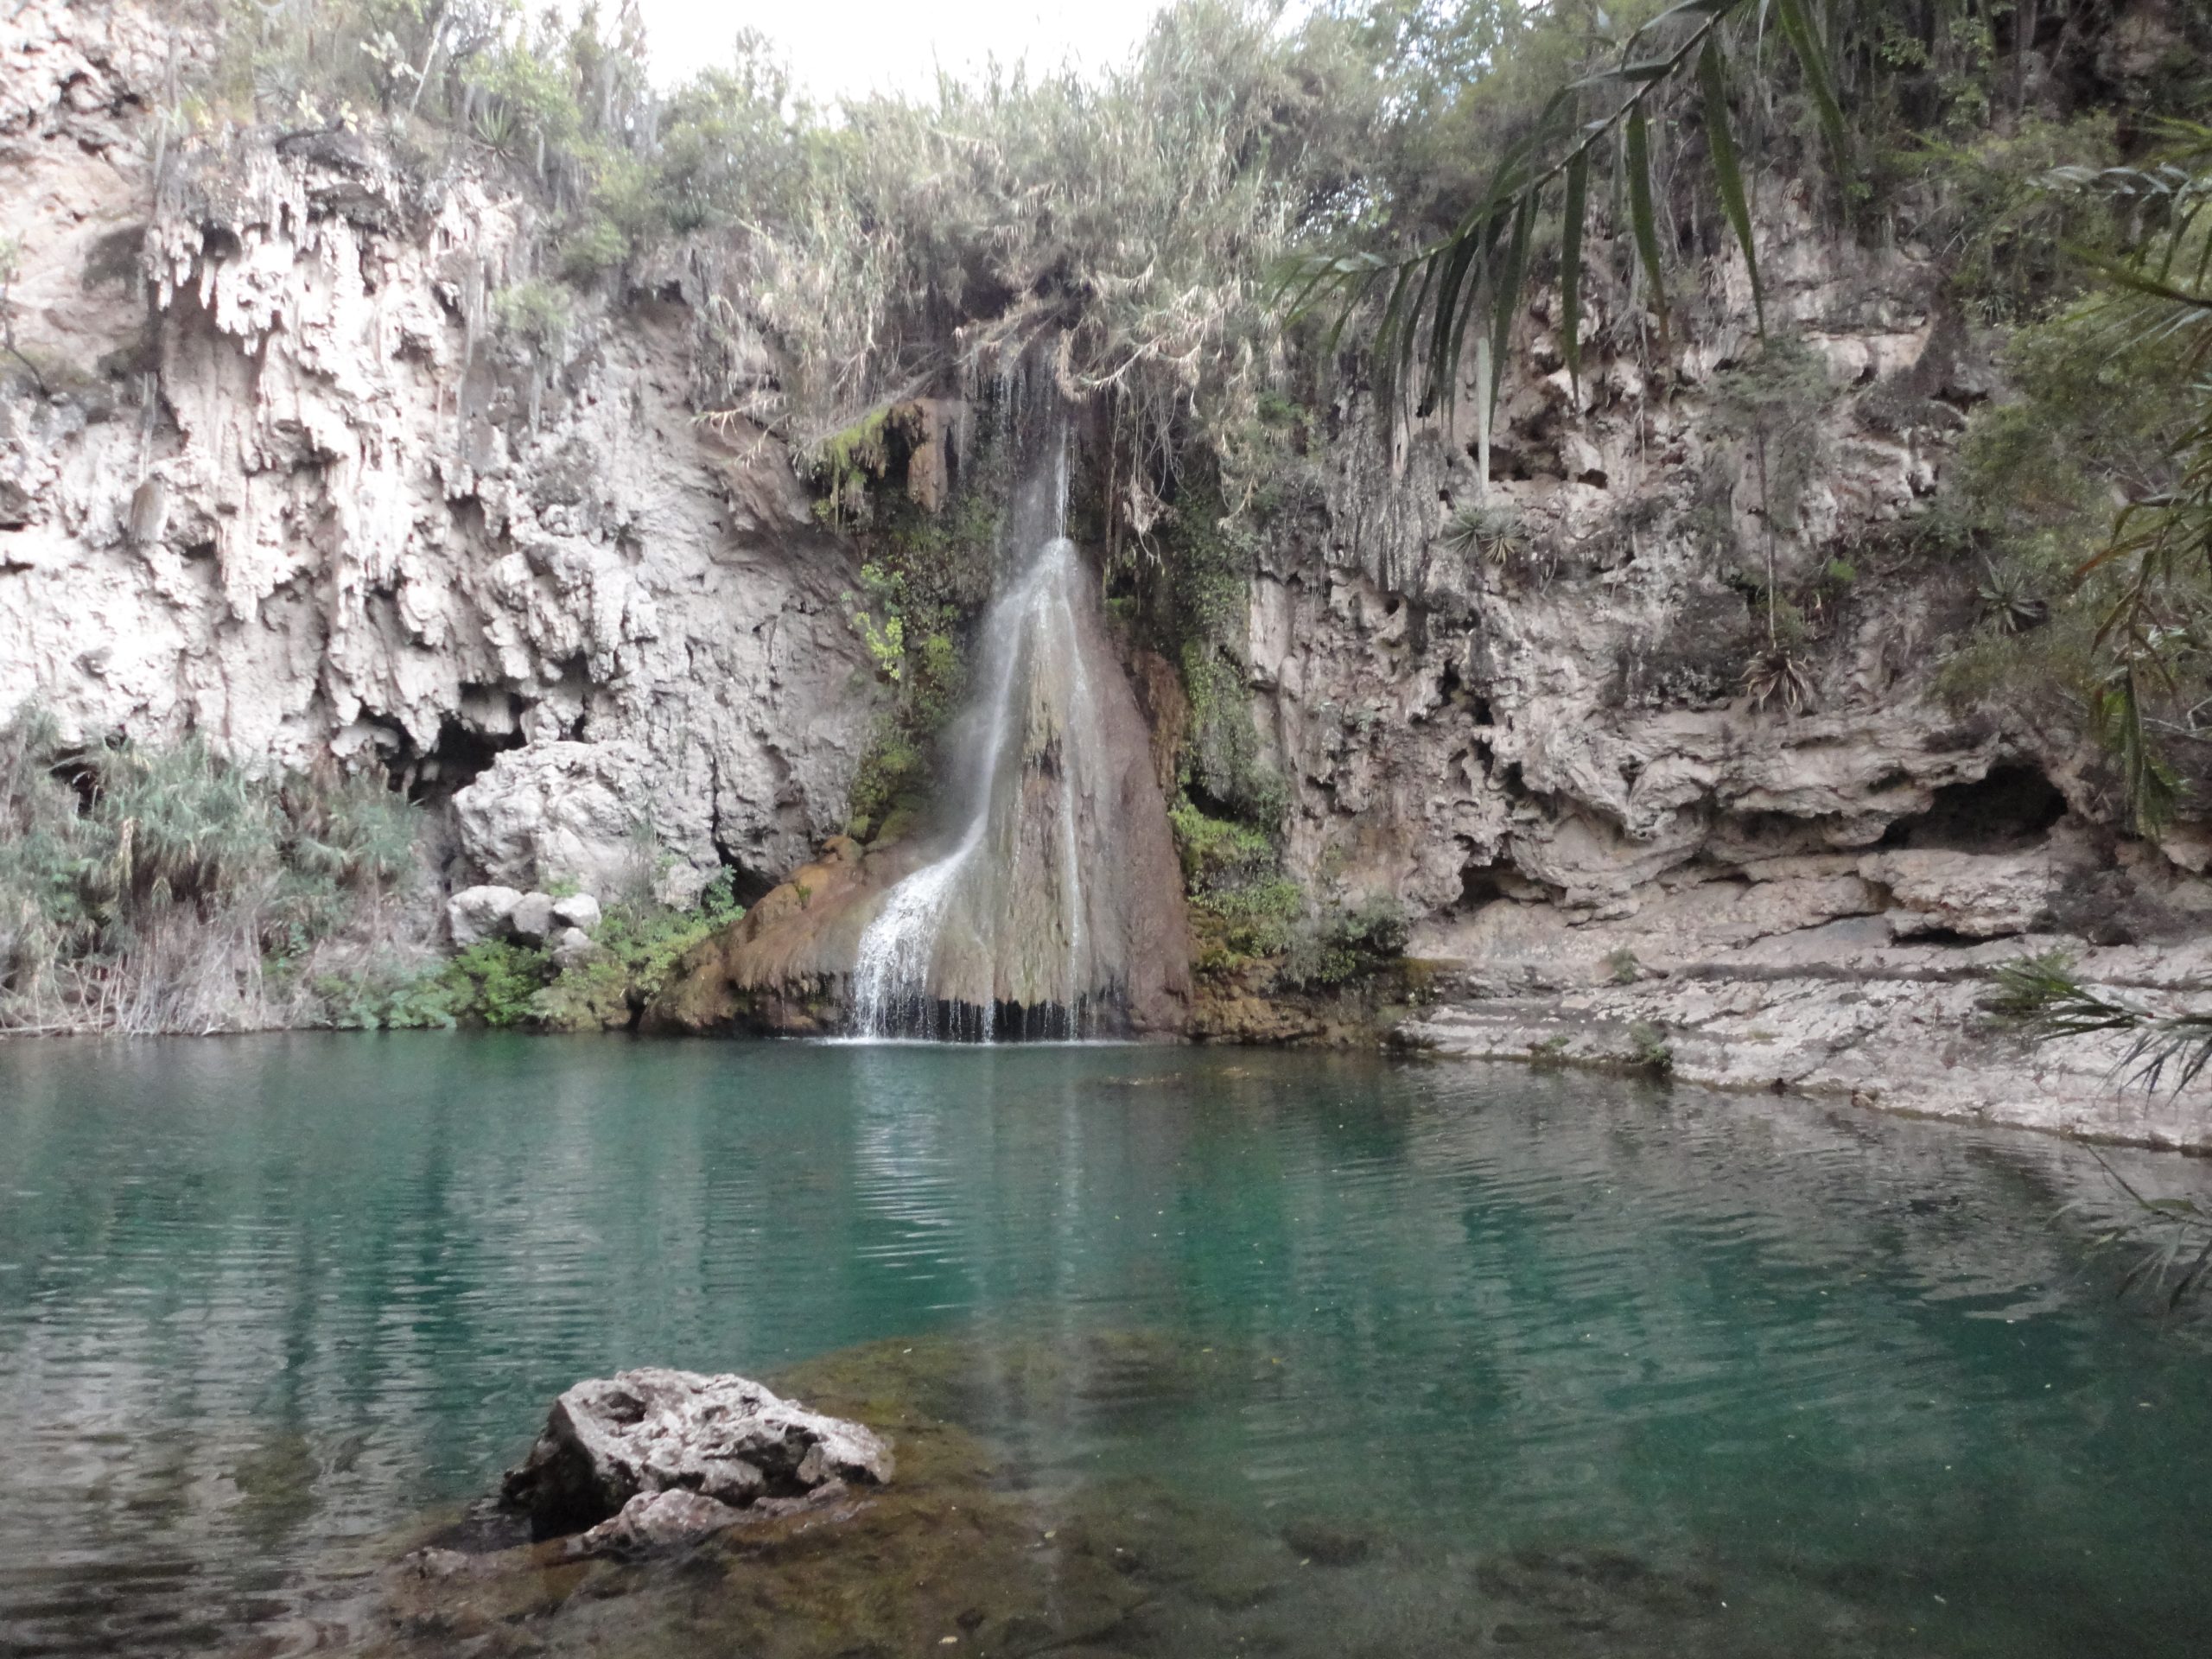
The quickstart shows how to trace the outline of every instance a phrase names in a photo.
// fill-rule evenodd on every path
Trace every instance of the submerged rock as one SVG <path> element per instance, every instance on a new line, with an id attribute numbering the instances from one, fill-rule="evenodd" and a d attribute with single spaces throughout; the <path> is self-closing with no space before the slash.
<path id="1" fill-rule="evenodd" d="M 654 1367 L 580 1382 L 561 1395 L 528 1459 L 503 1482 L 502 1502 L 526 1514 L 540 1538 L 582 1531 L 622 1519 L 601 1541 L 611 1547 L 669 1541 L 717 1530 L 756 1501 L 830 1497 L 844 1491 L 842 1482 L 879 1486 L 891 1479 L 894 1463 L 887 1441 L 859 1424 L 805 1410 L 741 1376 L 707 1376 Z M 702 1502 L 636 1504 L 636 1500 L 677 1494 Z"/>

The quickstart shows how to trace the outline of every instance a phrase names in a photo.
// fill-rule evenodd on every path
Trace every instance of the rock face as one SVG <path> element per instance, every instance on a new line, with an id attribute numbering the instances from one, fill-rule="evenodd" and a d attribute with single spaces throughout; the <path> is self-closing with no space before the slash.
<path id="1" fill-rule="evenodd" d="M 742 318 L 710 316 L 696 270 L 674 255 L 545 331 L 502 327 L 499 296 L 533 279 L 530 194 L 465 160 L 419 177 L 352 133 L 149 137 L 166 78 L 206 45 L 139 7 L 30 0 L 0 23 L 0 185 L 21 248 L 7 302 L 20 359 L 0 363 L 0 719 L 36 697 L 76 736 L 200 734 L 253 766 L 380 760 L 450 815 L 455 942 L 505 935 L 523 895 L 563 877 L 603 894 L 647 878 L 677 900 L 730 864 L 760 904 L 677 976 L 648 1018 L 664 1027 L 834 1025 L 862 931 L 920 849 L 832 846 L 881 697 L 843 596 L 861 585 L 856 546 L 819 524 L 784 453 L 742 421 L 701 421 L 701 362 L 774 363 Z M 1635 296 L 1593 269 L 1584 291 L 1582 373 L 1566 371 L 1556 294 L 1537 289 L 1513 327 L 1494 429 L 1478 431 L 1479 388 L 1416 420 L 1394 419 L 1357 381 L 1339 387 L 1256 547 L 1244 663 L 1260 747 L 1287 785 L 1286 864 L 1323 906 L 1392 898 L 1479 1026 L 1486 998 L 1611 994 L 1623 952 L 1661 975 L 1745 975 L 1756 952 L 1802 965 L 1855 929 L 1880 931 L 1879 978 L 1916 948 L 1906 986 L 1985 972 L 1975 955 L 2047 942 L 2113 950 L 2201 938 L 2212 914 L 2212 837 L 2183 824 L 2156 848 L 2120 838 L 2101 757 L 2012 710 L 1947 702 L 1932 664 L 1977 613 L 1973 569 L 1913 550 L 1969 410 L 2000 391 L 1990 339 L 1947 309 L 1939 258 L 1911 242 L 1862 249 L 1816 221 L 1802 193 L 1775 180 L 1759 226 L 1768 323 L 1818 355 L 1828 384 L 1802 423 L 1803 488 L 1770 500 L 1729 376 L 1756 350 L 1748 276 L 1732 251 L 1706 260 L 1662 364 Z M 1748 592 L 1794 594 L 1802 700 L 1751 695 L 1780 637 Z M 1178 931 L 1176 880 L 1146 800 L 1139 885 L 1168 893 L 1145 936 Z M 1165 664 L 1136 677 L 1157 753 L 1191 712 Z M 1184 948 L 1161 940 L 1152 1004 L 1173 1026 Z M 945 454 L 935 442 L 917 487 L 939 499 Z"/>
<path id="2" fill-rule="evenodd" d="M 14 358 L 0 378 L 0 719 L 35 696 L 74 734 L 173 738 L 189 728 L 251 766 L 381 760 L 431 800 L 451 798 L 462 863 L 475 878 L 526 890 L 564 876 L 601 893 L 645 867 L 678 899 L 731 861 L 764 887 L 842 822 L 849 782 L 875 715 L 868 659 L 838 601 L 859 579 L 850 544 L 820 530 L 780 448 L 696 419 L 691 368 L 700 318 L 679 270 L 640 276 L 645 299 L 609 313 L 581 298 L 559 338 L 528 339 L 500 326 L 495 296 L 527 278 L 530 203 L 464 162 L 426 179 L 401 175 L 364 138 L 278 145 L 271 135 L 149 139 L 175 48 L 190 69 L 196 36 L 136 7 L 32 0 L 0 24 L 0 199 L 21 207 L 22 271 L 9 290 L 16 347 L 45 374 L 43 392 Z"/>
<path id="3" fill-rule="evenodd" d="M 562 928 L 579 930 L 588 934 L 597 929 L 602 921 L 602 910 L 598 899 L 589 893 L 574 893 L 557 899 L 552 906 L 553 919 Z"/>
<path id="4" fill-rule="evenodd" d="M 554 930 L 554 900 L 543 892 L 525 894 L 516 905 L 508 918 L 509 928 L 515 938 L 525 944 L 543 944 Z"/>
<path id="5" fill-rule="evenodd" d="M 589 959 L 598 950 L 588 933 L 574 926 L 562 929 L 555 935 L 552 943 L 552 955 L 556 964 L 565 969 Z"/>
<path id="6" fill-rule="evenodd" d="M 1719 294 L 1664 378 L 1621 356 L 1571 379 L 1561 364 L 1551 296 L 1535 295 L 1520 328 L 1485 480 L 1475 457 L 1477 397 L 1386 442 L 1363 393 L 1343 397 L 1337 412 L 1360 439 L 1335 446 L 1315 473 L 1304 518 L 1262 548 L 1249 621 L 1256 718 L 1295 800 L 1288 836 L 1293 865 L 1354 895 L 1392 893 L 1416 917 L 1449 915 L 1503 893 L 1598 916 L 1633 911 L 1669 874 L 1718 880 L 1773 858 L 1864 851 L 1939 808 L 1939 797 L 2015 767 L 2046 779 L 2058 812 L 2093 805 L 2092 758 L 1991 712 L 1964 716 L 1933 695 L 1931 639 L 1973 617 L 1972 588 L 1941 567 L 1877 582 L 1874 572 L 1929 503 L 1978 383 L 1972 343 L 1937 315 L 1935 266 L 1907 251 L 1878 256 L 1835 245 L 1793 209 L 1765 224 L 1768 308 L 1825 363 L 1829 385 L 1807 429 L 1814 480 L 1768 531 L 1751 440 L 1736 435 L 1724 369 L 1753 349 L 1740 269 L 1721 261 L 1708 273 Z M 1742 595 L 1771 550 L 1778 582 L 1820 594 L 1800 656 L 1814 688 L 1802 709 L 1747 694 L 1745 671 L 1769 647 L 1764 619 Z M 1448 526 L 1471 509 L 1501 527 L 1494 540 L 1454 539 Z"/>
<path id="7" fill-rule="evenodd" d="M 891 1448 L 880 1437 L 858 1424 L 809 1412 L 741 1376 L 642 1369 L 579 1383 L 561 1395 L 525 1462 L 505 1478 L 501 1501 L 526 1514 L 541 1538 L 581 1532 L 620 1516 L 624 1524 L 603 1538 L 638 1540 L 715 1529 L 758 1502 L 811 1498 L 844 1483 L 883 1485 L 894 1472 Z"/>
<path id="8" fill-rule="evenodd" d="M 469 887 L 452 895 L 447 905 L 448 925 L 452 942 L 457 949 L 464 949 L 486 939 L 506 937 L 512 918 L 525 895 L 515 888 L 493 884 Z"/>

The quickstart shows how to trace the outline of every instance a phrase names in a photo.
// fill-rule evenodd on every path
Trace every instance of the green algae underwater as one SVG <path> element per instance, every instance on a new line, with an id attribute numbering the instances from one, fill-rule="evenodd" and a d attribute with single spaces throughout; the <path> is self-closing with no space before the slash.
<path id="1" fill-rule="evenodd" d="M 2092 1151 L 2072 1144 L 1610 1078 L 1382 1058 L 1108 1046 L 1005 1047 L 664 1042 L 413 1034 L 0 1046 L 0 1653 L 1558 1655 L 2199 1654 L 2212 1638 L 2212 1322 L 2113 1293 L 2148 1231 Z M 557 1546 L 510 1545 L 425 1572 L 418 1546 L 455 1540 L 569 1382 L 646 1363 L 747 1373 L 893 1437 L 898 1478 L 837 1510 L 765 1522 L 648 1561 L 563 1561 Z M 2212 1190 L 2202 1162 L 2105 1154 L 2153 1192 Z"/>

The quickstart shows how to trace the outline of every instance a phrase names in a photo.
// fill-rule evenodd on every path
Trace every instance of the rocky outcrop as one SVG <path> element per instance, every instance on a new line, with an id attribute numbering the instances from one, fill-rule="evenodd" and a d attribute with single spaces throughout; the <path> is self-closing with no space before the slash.
<path id="1" fill-rule="evenodd" d="M 253 766 L 381 761 L 449 817 L 455 942 L 512 935 L 524 896 L 565 878 L 602 895 L 649 880 L 678 900 L 729 865 L 752 912 L 687 963 L 646 1016 L 661 1027 L 823 1029 L 839 1021 L 861 931 L 926 849 L 912 834 L 861 848 L 833 841 L 882 695 L 843 598 L 861 583 L 853 543 L 818 523 L 784 452 L 741 420 L 702 420 L 702 289 L 678 254 L 596 298 L 534 279 L 536 190 L 482 156 L 406 167 L 355 132 L 251 133 L 188 121 L 176 91 L 205 45 L 139 7 L 32 0 L 0 23 L 0 180 L 21 245 L 4 302 L 17 356 L 0 364 L 0 716 L 35 697 L 75 735 L 200 734 Z M 1885 1033 L 1839 1014 L 1815 969 L 1831 950 L 1926 1040 L 1970 1014 L 1967 982 L 2039 940 L 2099 951 L 2194 941 L 2212 915 L 2212 840 L 2184 825 L 2155 848 L 2120 837 L 2099 758 L 2002 709 L 1961 709 L 1938 693 L 1935 646 L 1974 620 L 1973 575 L 1915 547 L 1968 410 L 2001 391 L 1986 340 L 1943 308 L 1935 251 L 1851 245 L 1779 179 L 1758 192 L 1768 323 L 1806 342 L 1822 371 L 1789 421 L 1787 467 L 1759 464 L 1777 423 L 1746 421 L 1731 378 L 1756 354 L 1746 272 L 1730 251 L 1706 260 L 1679 311 L 1669 362 L 1635 295 L 1590 269 L 1579 375 L 1567 371 L 1554 295 L 1538 289 L 1516 322 L 1494 426 L 1480 386 L 1417 420 L 1390 416 L 1357 383 L 1336 392 L 1259 543 L 1247 618 L 1247 676 L 1262 748 L 1287 785 L 1287 866 L 1323 906 L 1395 898 L 1457 1021 L 1437 1042 L 1488 1052 L 1551 1039 L 1516 998 L 1548 997 L 1602 1025 L 1719 1031 L 1683 987 L 1730 981 L 1760 1020 L 1791 1006 L 1824 1035 L 1774 1077 L 1890 1101 L 1906 1097 L 1910 1049 L 1853 1071 Z M 1224 986 L 1200 1029 L 1314 1040 L 1362 1024 Z M 1159 787 L 1189 709 L 1172 666 L 1134 652 Z M 930 399 L 912 476 L 915 500 L 945 500 L 959 408 Z M 1160 1008 L 1176 1024 L 1180 944 L 1147 924 Z M 592 924 L 532 911 L 524 931 L 581 961 Z M 731 316 L 712 322 L 715 358 L 770 363 L 766 345 Z M 1173 887 L 1147 797 L 1142 882 Z M 1681 1064 L 1716 1077 L 1738 1071 L 1683 1039 Z M 2027 1089 L 1993 1058 L 1984 1103 Z"/>
<path id="2" fill-rule="evenodd" d="M 846 791 L 874 716 L 868 663 L 838 603 L 858 574 L 849 546 L 818 528 L 780 448 L 697 419 L 691 368 L 698 315 L 675 268 L 608 310 L 578 295 L 558 327 L 518 321 L 499 297 L 530 279 L 531 196 L 473 161 L 404 174 L 365 138 L 194 130 L 171 119 L 197 36 L 137 9 L 33 0 L 0 29 L 0 195 L 19 206 L 20 271 L 9 293 L 20 361 L 0 372 L 0 716 L 36 697 L 73 734 L 172 737 L 189 728 L 254 766 L 381 760 L 429 799 L 450 798 L 467 873 L 518 888 L 566 876 L 601 891 L 645 869 L 679 899 L 728 861 L 765 886 L 843 820 Z"/>
<path id="3" fill-rule="evenodd" d="M 498 884 L 479 884 L 455 893 L 446 903 L 448 932 L 454 947 L 462 950 L 487 939 L 507 939 L 531 947 L 561 943 L 573 934 L 586 946 L 602 919 L 601 907 L 594 896 L 579 893 L 557 898 L 543 892 L 524 893 Z"/>
<path id="4" fill-rule="evenodd" d="M 454 893 L 447 903 L 448 926 L 451 942 L 458 949 L 465 949 L 488 938 L 503 938 L 509 934 L 514 912 L 525 896 L 518 889 L 497 884 L 478 884 Z"/>
<path id="5" fill-rule="evenodd" d="M 578 1383 L 560 1395 L 524 1463 L 505 1477 L 502 1503 L 527 1516 L 540 1538 L 583 1532 L 589 1547 L 615 1548 L 694 1536 L 727 1526 L 760 1503 L 814 1500 L 841 1495 L 847 1483 L 881 1486 L 894 1472 L 891 1448 L 880 1436 L 856 1423 L 809 1412 L 743 1377 L 644 1368 Z"/>
<path id="6" fill-rule="evenodd" d="M 2198 1152 L 2212 1150 L 2212 1104 L 2196 1092 L 2146 1086 L 2133 1076 L 2129 1038 L 2108 1033 L 2031 1045 L 1986 1014 L 1991 971 L 2024 948 L 2058 949 L 2069 942 L 2050 935 L 1965 950 L 1898 943 L 1880 922 L 1838 923 L 1695 969 L 1530 995 L 1472 987 L 1400 1026 L 1398 1041 L 1443 1055 L 1656 1071 L 1687 1082 L 1732 1089 L 1809 1095 L 1890 1111 Z M 2172 990 L 2208 982 L 2212 954 L 2202 943 L 2182 951 L 2091 950 L 2076 969 L 2109 991 L 2158 985 L 2175 1007 L 2212 1012 L 2212 999 Z"/>
<path id="7" fill-rule="evenodd" d="M 2063 952 L 2082 979 L 2126 1001 L 2149 997 L 2170 1013 L 2208 1006 L 2195 988 L 2212 982 L 2212 886 L 2145 845 L 2102 843 L 2068 817 L 2009 850 L 1975 852 L 1929 846 L 1778 858 L 1745 864 L 1726 877 L 1696 867 L 1668 874 L 1610 917 L 1529 897 L 1497 897 L 1418 930 L 1413 943 L 1432 976 L 1433 993 L 1394 1033 L 1400 1042 L 1450 1055 L 1659 1068 L 1688 1082 L 1844 1098 L 1864 1106 L 2159 1146 L 2212 1149 L 2212 1103 L 2134 1081 L 2128 1036 L 2108 1034 L 2030 1045 L 1986 1011 L 1998 968 L 2030 953 Z M 1963 797 L 1977 833 L 2006 842 L 2017 793 Z M 1956 818 L 1948 811 L 1930 815 L 1945 833 Z"/>
<path id="8" fill-rule="evenodd" d="M 1550 296 L 1538 292 L 1522 322 L 1485 479 L 1477 461 L 1478 395 L 1385 444 L 1363 394 L 1338 402 L 1348 434 L 1318 467 L 1306 511 L 1262 550 L 1249 625 L 1256 715 L 1296 798 L 1289 844 L 1294 865 L 1356 894 L 1390 892 L 1422 916 L 1510 888 L 1593 913 L 1631 910 L 1662 875 L 1700 867 L 1714 876 L 1774 857 L 1863 849 L 2006 763 L 2033 764 L 2077 807 L 2093 804 L 2085 759 L 1990 717 L 1964 719 L 1934 695 L 1927 644 L 1973 613 L 1955 575 L 1904 552 L 1905 528 L 1929 505 L 1966 405 L 1988 392 L 1968 343 L 1938 322 L 1932 263 L 1910 249 L 1878 256 L 1840 245 L 1787 203 L 1766 225 L 1769 326 L 1798 330 L 1826 369 L 1795 436 L 1805 480 L 1787 501 L 1761 499 L 1753 440 L 1731 407 L 1725 371 L 1755 351 L 1740 267 L 1719 260 L 1669 372 L 1632 348 L 1639 315 L 1622 293 L 1596 302 L 1579 378 L 1562 365 Z M 1800 600 L 1790 622 L 1811 697 L 1799 709 L 1779 693 L 1756 702 L 1745 671 L 1770 648 L 1760 587 L 1774 582 Z"/>
<path id="9" fill-rule="evenodd" d="M 849 836 L 829 837 L 817 856 L 793 871 L 735 922 L 696 949 L 645 1013 L 645 1023 L 651 1029 L 697 1033 L 738 1030 L 798 1035 L 823 1035 L 840 1028 L 847 1014 L 847 982 L 865 928 L 887 893 L 925 856 L 917 842 L 901 837 L 866 849 Z"/>

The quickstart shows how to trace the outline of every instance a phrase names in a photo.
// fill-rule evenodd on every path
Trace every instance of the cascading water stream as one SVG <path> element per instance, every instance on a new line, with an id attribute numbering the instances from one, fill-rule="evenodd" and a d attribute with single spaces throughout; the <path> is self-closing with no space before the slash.
<path id="1" fill-rule="evenodd" d="M 1082 630 L 1092 594 L 1080 555 L 1065 533 L 1068 477 L 1066 413 L 1053 397 L 1042 413 L 1008 516 L 1003 554 L 1014 573 L 987 611 L 979 641 L 977 694 L 950 733 L 957 804 L 950 849 L 893 887 L 861 936 L 852 976 L 853 1027 L 864 1038 L 1087 1035 L 1122 991 L 1124 967 L 1096 949 L 1098 884 L 1084 877 L 1116 857 L 1104 740 Z"/>

